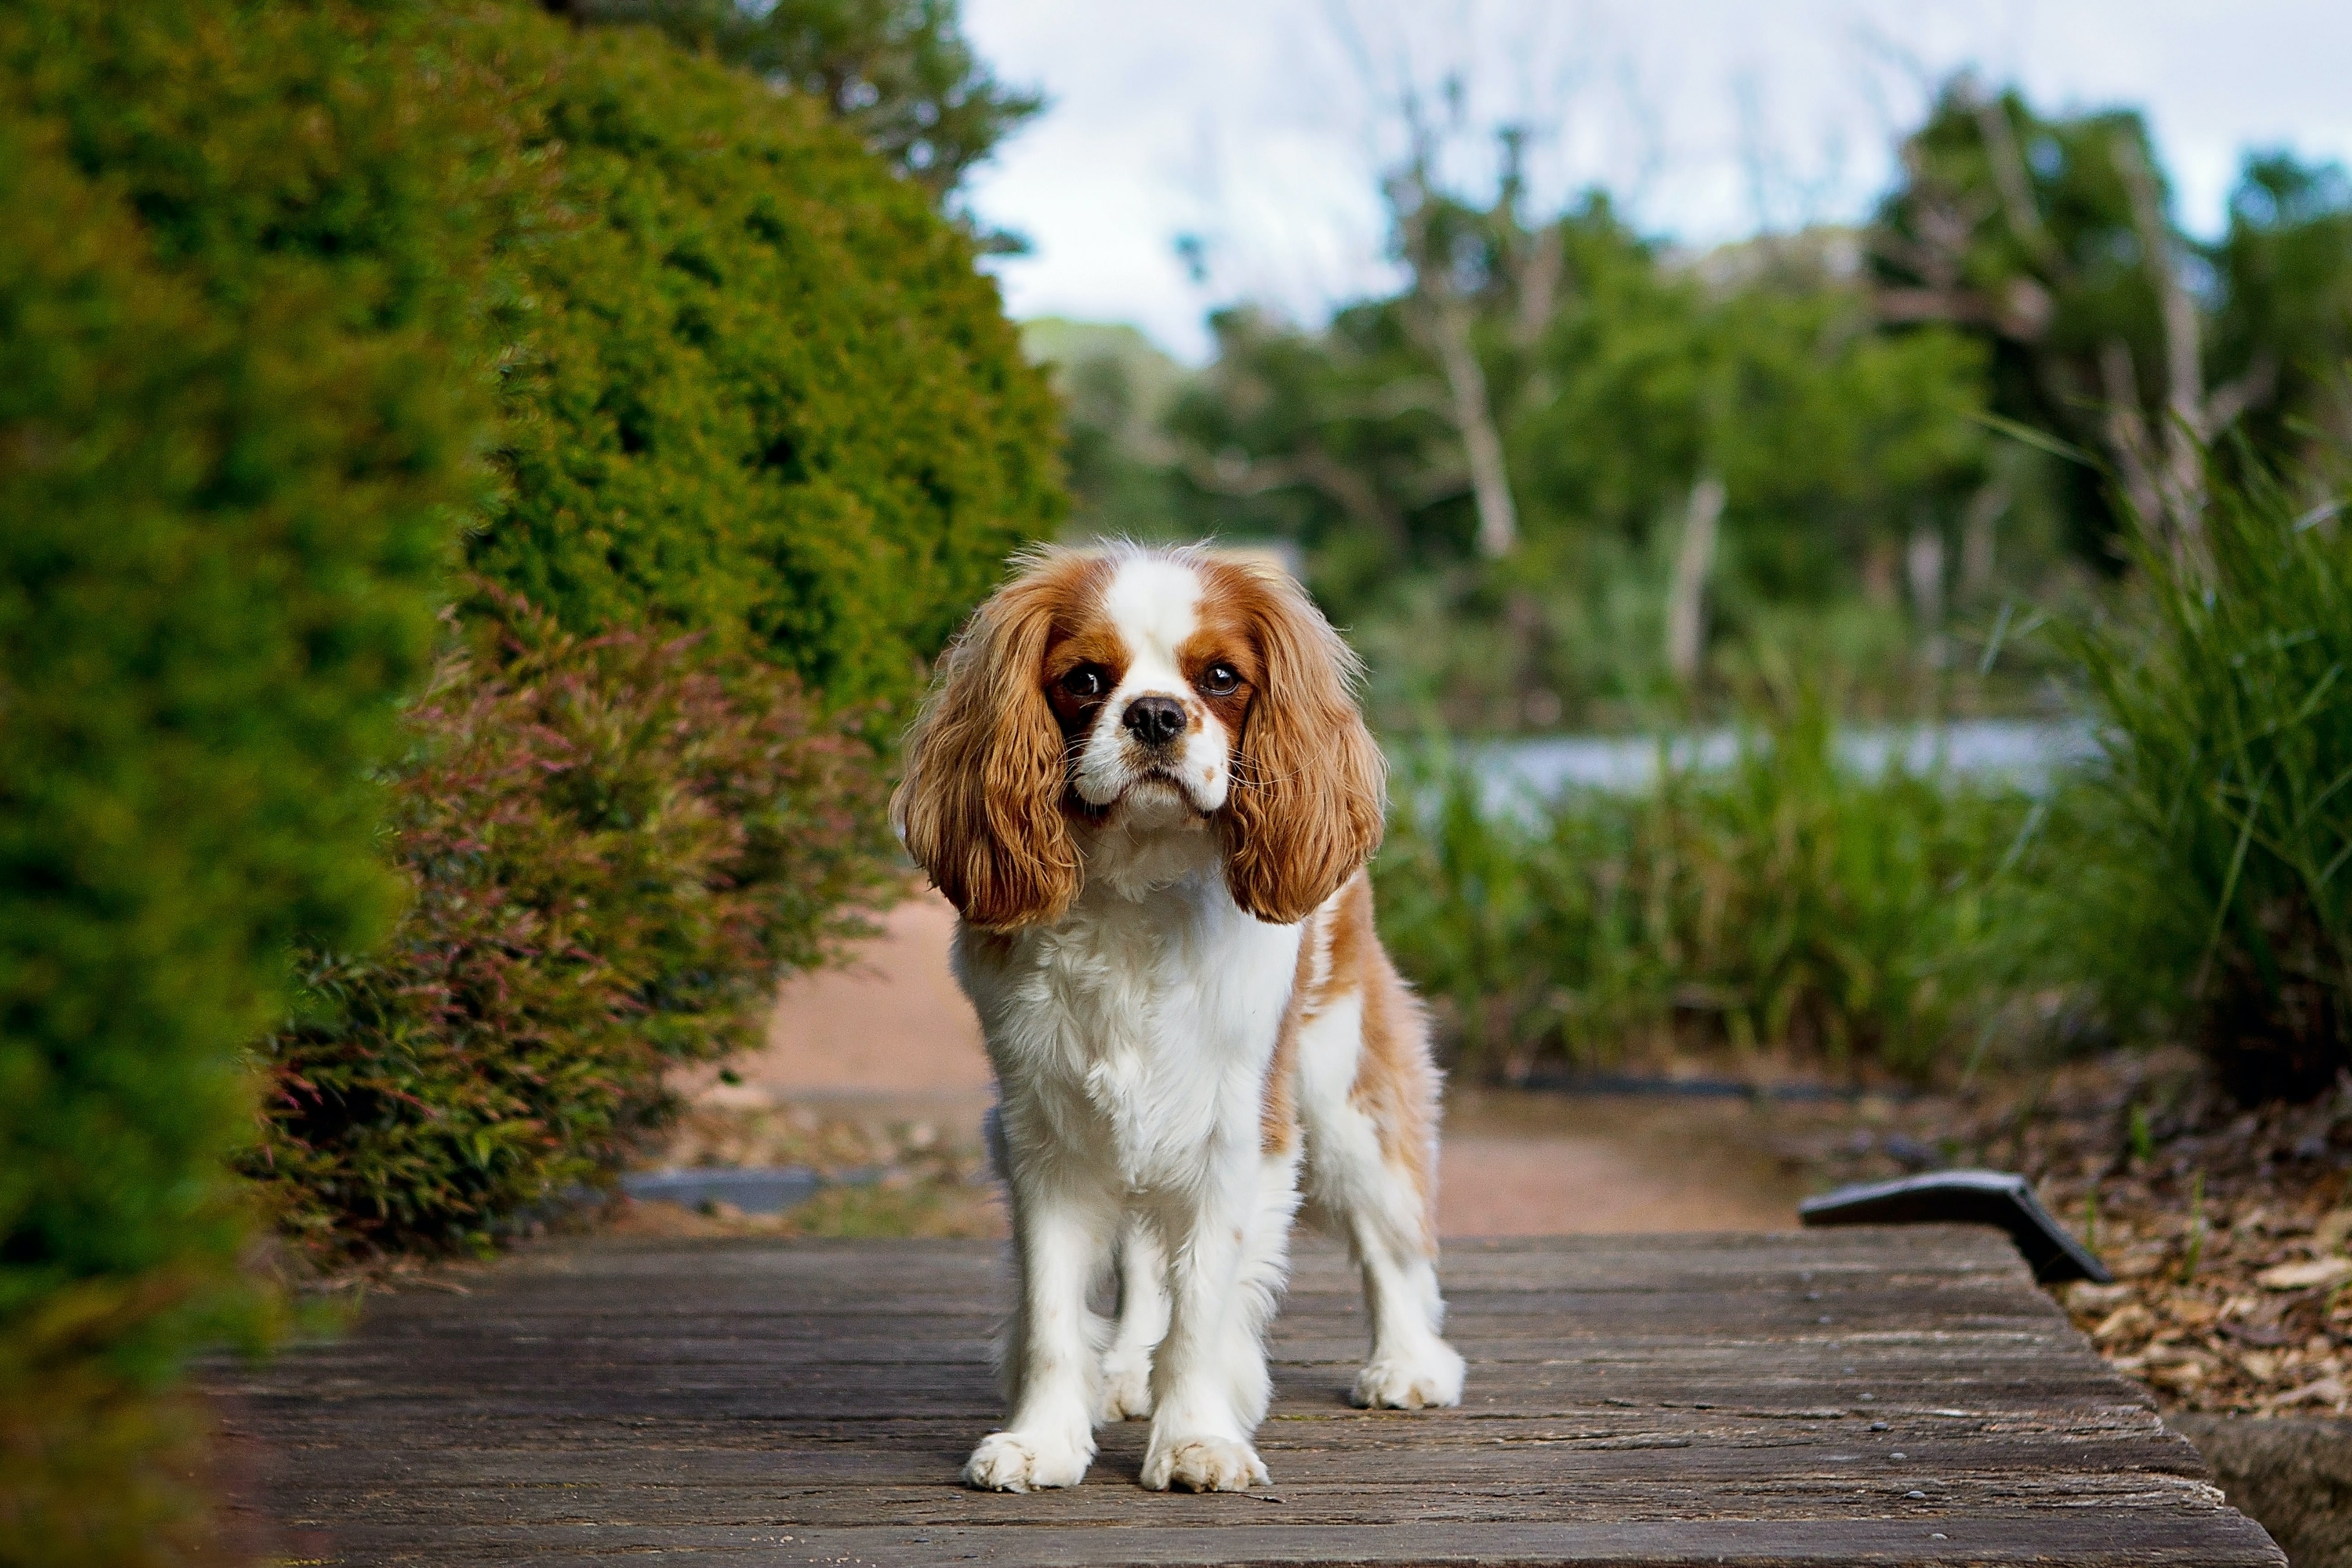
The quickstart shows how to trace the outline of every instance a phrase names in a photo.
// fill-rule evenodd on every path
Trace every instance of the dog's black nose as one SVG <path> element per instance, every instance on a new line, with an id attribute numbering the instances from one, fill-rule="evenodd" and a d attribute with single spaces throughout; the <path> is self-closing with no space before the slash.
<path id="1" fill-rule="evenodd" d="M 1181 703 L 1173 698 L 1158 695 L 1147 695 L 1133 700 L 1127 706 L 1122 716 L 1122 726 L 1146 746 L 1163 746 L 1181 733 L 1186 727 L 1186 717 Z"/>

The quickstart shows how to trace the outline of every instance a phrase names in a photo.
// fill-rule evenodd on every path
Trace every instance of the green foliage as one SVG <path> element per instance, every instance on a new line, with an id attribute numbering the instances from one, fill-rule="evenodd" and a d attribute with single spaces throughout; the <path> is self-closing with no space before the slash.
<path id="1" fill-rule="evenodd" d="M 1215 317 L 1218 353 L 1159 421 L 1135 419 L 1142 384 L 1118 355 L 1064 365 L 1069 455 L 1088 529 L 1292 542 L 1319 600 L 1370 655 L 1375 709 L 1392 730 L 1433 721 L 1461 732 L 1673 722 L 1736 710 L 1743 648 L 1763 643 L 1861 677 L 1857 710 L 1885 716 L 2046 706 L 2045 647 L 1972 668 L 1964 647 L 2031 600 L 2051 608 L 2111 583 L 2120 560 L 2111 488 L 2167 531 L 2193 533 L 2204 480 L 2197 449 L 2242 435 L 2254 458 L 2336 473 L 2352 430 L 2352 181 L 2276 152 L 2248 158 L 2222 240 L 2200 244 L 2178 230 L 2144 121 L 2128 109 L 2053 116 L 1956 79 L 1901 148 L 1902 177 L 1866 231 L 1819 228 L 1683 255 L 1633 233 L 1598 192 L 1552 216 L 1526 211 L 1523 128 L 1496 128 L 1485 193 L 1446 187 L 1440 144 L 1467 131 L 1459 107 L 1403 106 L 1412 149 L 1384 183 L 1402 285 L 1306 329 L 1242 305 Z M 1693 522 L 1717 483 L 1719 531 Z"/>
<path id="2" fill-rule="evenodd" d="M 777 967 L 809 961 L 876 866 L 878 803 L 864 752 L 788 696 L 797 674 L 845 710 L 902 697 L 1006 552 L 1054 518 L 1047 391 L 1019 353 L 965 237 L 815 108 L 638 33 L 574 30 L 528 7 L 415 0 L 196 0 L 152 8 L 28 0 L 0 11 L 0 1557 L 114 1563 L 163 1560 L 190 1542 L 182 1419 L 155 1396 L 194 1343 L 267 1324 L 233 1268 L 246 1228 L 226 1163 L 254 1137 L 254 1080 L 239 1053 L 285 1015 L 292 949 L 307 952 L 302 1015 L 271 1048 L 280 1089 L 268 1147 L 288 1215 L 327 1248 L 477 1235 L 571 1173 L 599 1167 L 655 1097 L 657 1065 L 718 1050 Z M 383 765 L 404 744 L 397 700 L 430 666 L 440 577 L 467 513 L 483 618 L 524 587 L 583 632 L 650 625 L 592 642 L 520 627 L 514 667 L 546 678 L 537 709 L 488 662 L 460 708 L 541 727 L 420 752 L 390 772 L 406 839 L 442 835 L 393 954 L 358 959 L 400 907 L 375 850 Z M 412 788 L 431 769 L 477 793 L 424 804 Z"/>
<path id="3" fill-rule="evenodd" d="M 1528 233 L 1507 212 L 1458 214 L 1481 257 L 1475 332 L 1518 510 L 1521 544 L 1499 561 L 1475 555 L 1476 516 L 1449 402 L 1402 296 L 1345 309 L 1322 333 L 1300 332 L 1244 310 L 1217 318 L 1220 353 L 1170 419 L 1192 528 L 1297 541 L 1318 596 L 1375 650 L 1376 698 L 1392 723 L 1433 711 L 1454 729 L 1508 729 L 1650 713 L 1680 699 L 1666 657 L 1667 605 L 1691 493 L 1704 477 L 1725 486 L 1720 544 L 1703 568 L 1708 643 L 1727 653 L 1771 630 L 1786 640 L 1789 615 L 1863 602 L 1892 628 L 1899 657 L 1865 667 L 1896 686 L 1922 668 L 1901 603 L 1902 554 L 1923 531 L 1957 563 L 1970 507 L 1994 473 L 1983 429 L 1984 353 L 1953 331 L 1878 331 L 1865 293 L 1803 244 L 1774 241 L 1690 264 L 1663 259 L 1597 197 L 1555 224 Z M 1521 313 L 1538 247 L 1555 252 L 1537 313 Z"/>
<path id="4" fill-rule="evenodd" d="M 2352 179 L 2339 164 L 2305 165 L 2282 152 L 2250 155 L 2231 202 L 2229 228 L 2213 255 L 2218 272 L 2228 280 L 2228 294 L 2212 315 L 2213 358 L 2223 365 L 2271 366 L 2269 393 L 2245 416 L 2243 430 L 2257 453 L 2341 476 L 2343 453 L 2352 448 L 2352 386 L 2346 369 L 2352 357 Z"/>
<path id="5" fill-rule="evenodd" d="M 2216 488 L 2201 560 L 2142 546 L 2133 552 L 2143 583 L 2125 616 L 2065 630 L 2062 639 L 2082 666 L 2106 742 L 2104 757 L 2062 801 L 2035 855 L 2034 876 L 2044 887 L 2039 921 L 2019 925 L 2018 939 L 2046 947 L 2056 976 L 2095 982 L 2116 1028 L 2129 1036 L 2179 1029 L 2202 1043 L 2237 1090 L 2249 1099 L 2315 1093 L 2352 1061 L 2352 917 L 2346 870 L 2352 858 L 2352 543 L 2341 523 L 2249 462 L 2245 480 Z"/>
<path id="6" fill-rule="evenodd" d="M 663 1068 L 717 1058 L 749 1044 L 780 973 L 816 963 L 854 924 L 842 906 L 876 898 L 888 881 L 877 767 L 866 744 L 814 720 L 793 678 L 755 660 L 711 661 L 688 639 L 660 640 L 639 629 L 582 639 L 510 600 L 491 657 L 450 661 L 409 715 L 414 752 L 391 773 L 391 858 L 411 884 L 412 904 L 386 946 L 363 952 L 317 946 L 303 954 L 304 1005 L 262 1051 L 272 1079 L 266 1141 L 247 1163 L 268 1183 L 282 1224 L 324 1260 L 363 1250 L 480 1245 L 569 1184 L 608 1179 L 636 1134 L 664 1110 Z"/>
<path id="7" fill-rule="evenodd" d="M 2025 809 L 2017 799 L 1897 768 L 1870 778 L 1838 758 L 1825 707 L 1808 700 L 1785 707 L 1767 731 L 1745 734 L 1734 762 L 1719 773 L 1669 755 L 1647 791 L 1624 795 L 1578 787 L 1549 801 L 1498 808 L 1483 799 L 1473 754 L 1409 773 L 1376 871 L 1384 936 L 1402 969 L 1434 1002 L 1464 1069 L 1517 1077 L 1541 1067 L 1604 1068 L 1633 1053 L 1726 1044 L 1811 1063 L 1927 1075 L 1979 1009 L 1978 955 L 1985 942 L 1992 874 Z"/>
<path id="8" fill-rule="evenodd" d="M 1181 542 L 1198 539 L 1178 512 L 1177 479 L 1170 465 L 1176 452 L 1161 426 L 1185 384 L 1186 372 L 1133 327 L 1049 318 L 1031 318 L 1020 326 L 1024 349 L 1031 359 L 1047 369 L 1063 413 L 1063 454 L 1071 505 L 1066 531 L 1080 540 L 1129 539 Z"/>
<path id="9" fill-rule="evenodd" d="M 511 343 L 501 364 L 503 494 L 467 541 L 476 667 L 450 675 L 416 713 L 416 753 L 394 773 L 394 853 L 415 900 L 389 947 L 374 954 L 322 945 L 305 954 L 305 1006 L 267 1052 L 275 1079 L 268 1142 L 257 1157 L 286 1224 L 324 1258 L 373 1249 L 485 1244 L 556 1191 L 605 1175 L 664 1111 L 661 1069 L 734 1049 L 780 972 L 815 962 L 842 929 L 840 910 L 874 893 L 884 856 L 877 756 L 806 710 L 818 701 L 884 734 L 964 609 L 1055 511 L 1048 390 L 1024 361 L 966 238 L 808 102 L 632 29 L 571 30 L 521 13 L 492 37 L 526 148 L 547 157 L 554 217 L 503 236 L 512 279 L 490 323 Z"/>
<path id="10" fill-rule="evenodd" d="M 59 1563 L 173 1561 L 197 1532 L 185 1505 L 184 1420 L 152 1396 L 200 1340 L 266 1329 L 266 1310 L 234 1276 L 246 1226 L 225 1160 L 251 1136 L 253 1096 L 238 1051 L 281 1010 L 291 942 L 364 942 L 391 913 L 394 889 L 371 852 L 378 795 L 366 775 L 395 742 L 395 695 L 425 668 L 434 636 L 431 602 L 488 406 L 453 353 L 478 273 L 466 243 L 511 194 L 512 158 L 496 123 L 441 100 L 416 8 L 189 2 L 132 8 L 73 0 L 25 0 L 0 11 L 0 1558 Z"/>
<path id="11" fill-rule="evenodd" d="M 1001 84 L 962 36 L 958 0 L 782 0 L 756 8 L 733 0 L 550 0 L 549 8 L 593 22 L 649 22 L 691 47 L 710 49 L 719 58 L 823 105 L 898 170 L 942 200 L 1006 137 L 1044 109 L 1042 94 Z"/>
<path id="12" fill-rule="evenodd" d="M 526 30 L 504 67 L 524 97 L 533 146 L 560 153 L 555 197 L 570 219 L 518 245 L 500 458 L 509 494 L 467 545 L 472 568 L 585 633 L 630 621 L 707 633 L 715 650 L 753 653 L 785 666 L 835 705 L 910 700 L 933 654 L 1017 546 L 1050 528 L 1058 511 L 1050 392 L 1027 363 L 967 240 L 808 104 L 633 29 L 568 31 L 547 21 Z"/>

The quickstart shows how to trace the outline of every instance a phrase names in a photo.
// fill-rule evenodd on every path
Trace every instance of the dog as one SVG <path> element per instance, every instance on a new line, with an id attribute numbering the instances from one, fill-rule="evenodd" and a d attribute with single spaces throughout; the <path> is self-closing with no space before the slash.
<path id="1" fill-rule="evenodd" d="M 1003 1352 L 1010 1415 L 973 1450 L 962 1476 L 971 1488 L 1014 1492 L 1077 1485 L 1093 1460 L 1096 1424 L 1150 1416 L 1141 1484 L 1154 1489 L 1239 1490 L 1269 1479 L 1252 1441 L 1270 1398 L 1264 1337 L 1286 1279 L 1288 1233 L 1302 1199 L 1348 1242 L 1361 1271 L 1372 1344 L 1352 1394 L 1359 1406 L 1458 1405 L 1465 1363 L 1442 1336 L 1433 1215 L 1439 1086 L 1423 1012 L 1377 941 L 1366 864 L 1383 833 L 1385 765 L 1355 700 L 1360 662 L 1289 575 L 1206 551 L 1122 546 L 1031 553 L 953 642 L 909 736 L 891 819 L 910 856 L 961 913 L 952 966 L 981 1022 L 999 1089 L 990 1144 L 1007 1187 L 1020 1292 Z M 1115 1269 L 1119 1290 L 1115 1323 L 1089 1309 L 1089 1293 Z"/>

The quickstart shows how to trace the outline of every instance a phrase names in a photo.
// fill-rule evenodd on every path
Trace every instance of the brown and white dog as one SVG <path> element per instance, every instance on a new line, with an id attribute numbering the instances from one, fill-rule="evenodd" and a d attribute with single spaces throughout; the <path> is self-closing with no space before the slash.
<path id="1" fill-rule="evenodd" d="M 1442 1337 L 1433 1218 L 1438 1090 L 1423 1012 L 1377 942 L 1365 863 L 1382 833 L 1385 767 L 1353 697 L 1358 660 L 1288 576 L 1203 552 L 1123 547 L 1038 552 L 980 610 L 954 645 L 912 732 L 892 816 L 908 849 L 961 914 L 953 963 L 982 1023 L 999 1086 L 993 1151 L 1009 1189 L 1021 1296 L 1005 1350 L 1010 1418 L 973 1451 L 963 1475 L 973 1487 L 1013 1491 L 1077 1484 L 1094 1456 L 1096 1423 L 1150 1415 L 1144 1486 L 1236 1490 L 1268 1479 L 1251 1441 L 1270 1394 L 1263 1339 L 1286 1277 L 1288 1229 L 1303 1196 L 1345 1237 L 1361 1268 L 1373 1342 L 1353 1394 L 1358 1405 L 1404 1407 L 1459 1403 L 1465 1363 Z M 1089 1289 L 1115 1265 L 1121 1290 L 1115 1325 L 1088 1309 Z"/>

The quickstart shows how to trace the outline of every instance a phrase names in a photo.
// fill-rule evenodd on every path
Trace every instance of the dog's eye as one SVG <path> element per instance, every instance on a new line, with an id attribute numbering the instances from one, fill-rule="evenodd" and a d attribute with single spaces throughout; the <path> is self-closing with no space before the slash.
<path id="1" fill-rule="evenodd" d="M 1238 672 L 1229 664 L 1221 662 L 1210 665 L 1202 673 L 1198 683 L 1203 693 L 1213 696 L 1228 696 L 1238 689 L 1240 679 Z"/>
<path id="2" fill-rule="evenodd" d="M 1097 667 L 1086 665 L 1074 669 L 1063 678 L 1060 684 L 1065 691 L 1075 698 L 1090 699 L 1101 697 L 1106 689 L 1104 672 Z"/>

